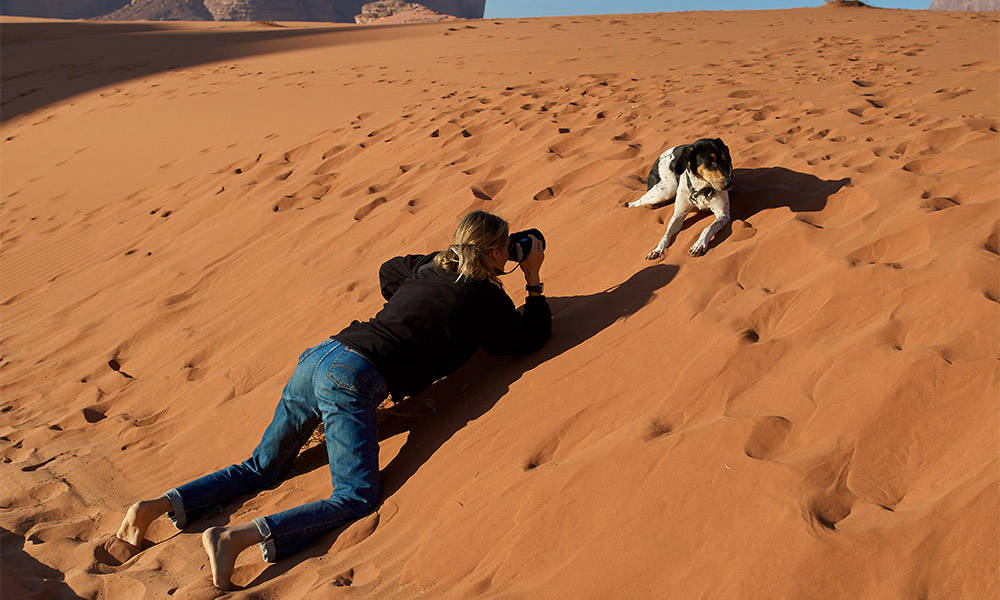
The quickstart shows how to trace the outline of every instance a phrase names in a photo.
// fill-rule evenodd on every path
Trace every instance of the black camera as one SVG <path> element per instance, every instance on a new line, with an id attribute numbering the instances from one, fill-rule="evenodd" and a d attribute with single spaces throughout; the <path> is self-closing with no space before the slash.
<path id="1" fill-rule="evenodd" d="M 510 234 L 508 242 L 508 253 L 510 261 L 521 262 L 526 259 L 531 252 L 533 244 L 533 240 L 537 239 L 541 245 L 541 250 L 545 251 L 545 241 L 544 237 L 540 231 L 536 229 L 529 229 Z"/>

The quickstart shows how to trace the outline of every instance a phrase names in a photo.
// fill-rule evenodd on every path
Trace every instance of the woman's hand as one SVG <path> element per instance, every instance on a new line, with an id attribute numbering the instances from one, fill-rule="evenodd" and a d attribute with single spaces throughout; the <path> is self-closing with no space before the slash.
<path id="1" fill-rule="evenodd" d="M 540 281 L 540 268 L 544 259 L 544 252 L 541 247 L 541 242 L 536 239 L 532 239 L 532 249 L 529 255 L 519 265 L 524 274 L 527 285 L 537 285 Z"/>

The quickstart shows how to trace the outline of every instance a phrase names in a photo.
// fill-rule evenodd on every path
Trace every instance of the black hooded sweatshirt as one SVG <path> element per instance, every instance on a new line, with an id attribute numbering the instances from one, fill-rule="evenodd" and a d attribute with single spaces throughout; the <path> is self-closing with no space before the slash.
<path id="1" fill-rule="evenodd" d="M 355 321 L 333 338 L 361 354 L 372 363 L 385 380 L 391 394 L 396 398 L 420 393 L 436 380 L 454 372 L 481 348 L 492 355 L 515 355 L 529 353 L 539 349 L 551 335 L 551 312 L 544 296 L 528 296 L 522 312 L 516 310 L 512 301 L 502 288 L 488 280 L 458 280 L 457 273 L 440 268 L 433 263 L 434 254 L 394 257 L 382 265 L 379 272 L 382 295 L 387 301 L 379 312 L 367 322 Z"/>

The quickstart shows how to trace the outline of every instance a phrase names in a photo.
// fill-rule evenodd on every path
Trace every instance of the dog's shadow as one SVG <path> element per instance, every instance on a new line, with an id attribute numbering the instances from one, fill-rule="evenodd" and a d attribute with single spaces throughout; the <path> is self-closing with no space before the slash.
<path id="1" fill-rule="evenodd" d="M 379 439 L 383 440 L 408 432 L 407 439 L 397 454 L 381 472 L 384 499 L 389 498 L 446 442 L 468 423 L 489 411 L 524 373 L 584 342 L 621 319 L 628 318 L 650 302 L 657 292 L 675 277 L 679 269 L 676 265 L 660 264 L 644 268 L 625 281 L 604 291 L 588 295 L 547 298 L 553 314 L 552 336 L 542 349 L 528 355 L 517 357 L 498 357 L 479 353 L 456 372 L 436 382 L 422 393 L 378 412 Z M 305 560 L 326 554 L 345 528 L 322 536 L 306 549 L 265 569 L 247 587 L 256 586 L 279 576 Z M 327 465 L 325 444 L 317 444 L 299 454 L 289 478 Z"/>
<path id="2" fill-rule="evenodd" d="M 794 212 L 818 212 L 826 207 L 827 199 L 842 188 L 851 184 L 851 179 L 825 180 L 814 175 L 796 171 L 781 167 L 765 167 L 750 169 L 734 169 L 735 186 L 731 194 L 731 209 L 733 219 L 746 220 L 765 210 L 786 206 Z"/>

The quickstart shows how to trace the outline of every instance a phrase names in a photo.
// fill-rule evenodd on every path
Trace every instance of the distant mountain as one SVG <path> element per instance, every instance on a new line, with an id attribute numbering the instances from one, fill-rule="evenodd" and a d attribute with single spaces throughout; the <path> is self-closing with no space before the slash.
<path id="1" fill-rule="evenodd" d="M 1000 11 L 1000 0 L 933 0 L 929 6 L 929 10 L 966 11 Z"/>
<path id="2" fill-rule="evenodd" d="M 120 20 L 264 20 L 355 22 L 355 16 L 361 14 L 363 5 L 370 3 L 363 0 L 134 0 L 130 2 L 126 0 L 0 0 L 0 14 L 68 19 L 101 18 Z M 485 9 L 485 0 L 419 0 L 415 2 L 435 13 L 463 18 L 483 18 Z"/>
<path id="3" fill-rule="evenodd" d="M 205 7 L 212 13 L 215 20 L 223 21 L 264 20 L 353 22 L 354 15 L 360 12 L 361 2 L 356 0 L 204 0 Z"/>
<path id="4" fill-rule="evenodd" d="M 355 21 L 360 24 L 391 24 L 439 22 L 445 20 L 456 19 L 451 15 L 441 15 L 418 3 L 407 2 L 403 0 L 375 0 L 362 6 L 361 13 L 355 16 Z"/>
<path id="5" fill-rule="evenodd" d="M 121 21 L 136 20 L 179 20 L 183 21 L 214 20 L 212 13 L 208 11 L 202 0 L 133 0 L 131 3 L 107 15 L 100 17 L 100 19 Z"/>

